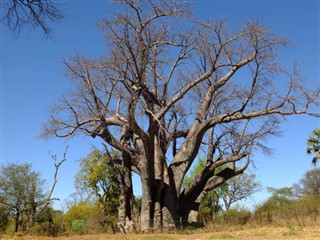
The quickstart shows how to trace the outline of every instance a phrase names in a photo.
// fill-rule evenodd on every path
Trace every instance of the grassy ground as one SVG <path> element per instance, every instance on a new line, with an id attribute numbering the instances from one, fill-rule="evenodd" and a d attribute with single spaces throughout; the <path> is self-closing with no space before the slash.
<path id="1" fill-rule="evenodd" d="M 0 239 L 9 240 L 15 239 L 18 240 L 205 240 L 228 239 L 243 239 L 250 240 L 263 239 L 278 240 L 288 239 L 292 240 L 297 239 L 320 239 L 320 227 L 306 227 L 301 229 L 289 227 L 284 228 L 268 227 L 262 227 L 260 228 L 248 228 L 240 230 L 220 231 L 200 231 L 200 230 L 181 233 L 153 234 L 145 234 L 115 235 L 90 235 L 80 236 L 60 237 L 56 238 L 50 237 L 31 237 L 31 236 L 15 238 L 4 237 L 0 238 Z"/>

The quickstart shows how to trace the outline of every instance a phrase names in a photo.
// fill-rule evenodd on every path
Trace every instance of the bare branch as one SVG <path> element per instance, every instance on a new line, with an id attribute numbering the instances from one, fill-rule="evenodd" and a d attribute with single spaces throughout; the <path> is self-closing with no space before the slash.
<path id="1" fill-rule="evenodd" d="M 63 155 L 63 157 L 61 161 L 57 162 L 57 156 L 52 154 L 49 152 L 50 155 L 53 161 L 54 167 L 55 165 L 55 170 L 53 178 L 53 183 L 46 199 L 44 202 L 38 203 L 38 204 L 40 208 L 37 212 L 37 216 L 38 215 L 45 209 L 46 209 L 51 202 L 57 200 L 61 200 L 57 198 L 52 198 L 52 195 L 56 186 L 58 179 L 57 178 L 59 169 L 63 163 L 64 162 L 67 160 L 67 155 L 68 147 L 66 147 L 66 149 Z"/>
<path id="2" fill-rule="evenodd" d="M 40 27 L 47 36 L 49 36 L 51 32 L 51 28 L 49 26 L 47 22 L 50 21 L 56 21 L 62 19 L 62 14 L 61 10 L 57 8 L 57 4 L 52 2 L 51 0 L 12 0 L 8 1 L 4 1 L 1 5 L 5 11 L 1 22 L 5 23 L 11 31 L 19 35 L 22 27 L 27 26 L 37 28 L 35 27 Z"/>

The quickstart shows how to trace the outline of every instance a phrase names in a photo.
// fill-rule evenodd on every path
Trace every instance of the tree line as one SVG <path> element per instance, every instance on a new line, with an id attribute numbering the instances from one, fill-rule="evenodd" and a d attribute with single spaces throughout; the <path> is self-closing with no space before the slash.
<path id="1" fill-rule="evenodd" d="M 30 164 L 9 163 L 1 169 L 0 186 L 0 233 L 6 235 L 26 235 L 63 236 L 81 234 L 116 233 L 120 232 L 118 220 L 120 177 L 118 170 L 112 166 L 110 155 L 94 149 L 87 157 L 80 160 L 80 169 L 75 178 L 76 192 L 72 194 L 66 204 L 65 211 L 53 209 L 49 203 L 44 209 L 40 203 L 45 202 L 47 198 L 45 193 L 44 182 L 39 173 L 33 171 Z M 289 223 L 293 226 L 319 226 L 320 208 L 320 168 L 315 168 L 307 172 L 294 186 L 278 189 L 274 188 L 268 188 L 271 196 L 263 202 L 251 207 L 236 204 L 242 200 L 251 197 L 253 193 L 260 190 L 261 186 L 255 179 L 255 175 L 239 175 L 215 189 L 210 191 L 199 206 L 199 225 L 193 227 L 215 228 L 245 225 L 257 225 L 262 226 L 266 225 L 285 226 Z M 187 177 L 185 184 L 192 179 L 195 174 L 203 168 L 205 161 L 200 160 Z M 136 211 L 141 211 L 141 196 L 135 196 Z M 127 231 L 138 231 L 138 229 L 123 229 Z M 117 157 L 117 153 L 112 153 L 111 157 Z"/>
<path id="2" fill-rule="evenodd" d="M 0 170 L 0 230 L 2 234 L 30 234 L 56 236 L 72 234 L 101 233 L 116 233 L 120 231 L 140 231 L 131 224 L 132 229 L 119 229 L 118 214 L 120 192 L 121 170 L 117 164 L 121 155 L 118 151 L 109 152 L 106 148 L 104 151 L 94 150 L 85 157 L 79 160 L 80 169 L 75 177 L 75 193 L 71 194 L 64 210 L 56 210 L 52 208 L 52 201 L 59 199 L 51 197 L 56 183 L 59 168 L 66 159 L 66 151 L 62 160 L 58 162 L 55 155 L 51 155 L 56 169 L 54 176 L 53 185 L 49 191 L 45 192 L 45 181 L 41 178 L 40 173 L 33 171 L 31 164 L 23 163 L 9 163 Z M 245 173 L 229 180 L 209 192 L 200 204 L 197 224 L 192 227 L 229 226 L 251 224 L 263 225 L 267 224 L 282 225 L 290 223 L 302 227 L 308 225 L 315 225 L 319 224 L 320 208 L 320 168 L 315 168 L 306 172 L 300 180 L 292 186 L 279 189 L 273 188 L 267 188 L 271 195 L 267 200 L 249 209 L 237 204 L 242 200 L 250 198 L 253 194 L 261 189 L 261 184 L 256 181 L 254 174 L 249 175 Z M 320 143 L 319 129 L 315 129 L 307 140 L 307 153 L 313 152 L 317 159 Z M 200 158 L 197 163 L 187 175 L 184 181 L 184 185 L 188 185 L 205 167 L 206 161 Z M 141 196 L 135 196 L 136 211 L 140 214 L 142 200 Z M 223 166 L 218 170 L 223 172 Z"/>

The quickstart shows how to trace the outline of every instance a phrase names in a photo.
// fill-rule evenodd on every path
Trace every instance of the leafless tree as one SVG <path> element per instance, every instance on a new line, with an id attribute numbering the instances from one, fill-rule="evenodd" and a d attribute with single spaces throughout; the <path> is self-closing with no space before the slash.
<path id="1" fill-rule="evenodd" d="M 102 20 L 101 26 L 108 42 L 108 54 L 98 59 L 91 59 L 81 56 L 76 56 L 64 61 L 69 76 L 78 85 L 73 92 L 61 98 L 60 102 L 52 108 L 51 117 L 44 128 L 44 136 L 68 137 L 80 134 L 101 138 L 108 147 L 121 151 L 122 181 L 119 214 L 119 224 L 122 230 L 133 223 L 139 229 L 146 231 L 153 229 L 176 228 L 197 222 L 197 214 L 200 202 L 211 189 L 244 172 L 252 160 L 252 153 L 259 150 L 271 152 L 264 142 L 270 137 L 278 134 L 278 127 L 284 116 L 299 114 L 318 115 L 309 111 L 319 100 L 319 91 L 305 89 L 295 65 L 291 72 L 285 71 L 277 62 L 277 49 L 287 45 L 287 41 L 277 36 L 257 21 L 250 21 L 238 30 L 229 30 L 225 21 L 205 22 L 190 20 L 190 8 L 184 3 L 179 1 L 121 0 L 118 11 L 111 20 Z M 207 162 L 204 169 L 182 190 L 182 184 L 185 175 L 194 161 L 203 151 L 206 155 Z M 134 205 L 131 176 L 132 170 L 141 176 L 142 202 L 140 218 Z M 222 165 L 228 166 L 221 171 L 215 170 Z"/>
<path id="2" fill-rule="evenodd" d="M 19 35 L 21 28 L 25 26 L 35 28 L 40 27 L 47 36 L 50 35 L 51 29 L 48 24 L 48 21 L 54 21 L 58 20 L 62 18 L 62 14 L 61 9 L 57 8 L 57 4 L 49 0 L 5 0 L 1 3 L 2 13 L 2 17 L 1 22 L 5 24 L 11 31 Z"/>

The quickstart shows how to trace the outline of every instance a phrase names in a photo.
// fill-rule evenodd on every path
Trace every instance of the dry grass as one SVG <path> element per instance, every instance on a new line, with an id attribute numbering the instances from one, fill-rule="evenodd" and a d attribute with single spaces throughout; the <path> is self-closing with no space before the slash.
<path id="1" fill-rule="evenodd" d="M 90 235 L 80 236 L 60 237 L 56 238 L 48 237 L 31 237 L 31 236 L 15 238 L 4 237 L 0 237 L 0 239 L 7 240 L 54 240 L 207 240 L 230 239 L 239 239 L 254 240 L 259 239 L 282 240 L 286 239 L 290 240 L 303 239 L 320 239 L 320 227 L 307 227 L 303 228 L 285 227 L 262 227 L 260 228 L 248 228 L 240 230 L 220 231 L 211 232 L 209 231 L 202 231 L 198 230 L 187 233 L 177 233 L 155 234 L 145 234 L 115 235 L 108 235 L 104 234 L 100 235 Z"/>

